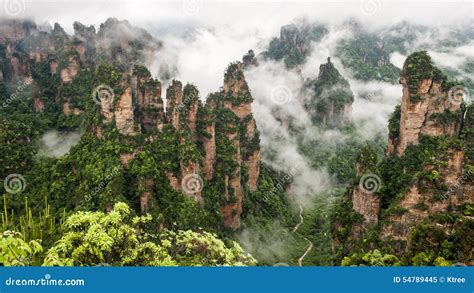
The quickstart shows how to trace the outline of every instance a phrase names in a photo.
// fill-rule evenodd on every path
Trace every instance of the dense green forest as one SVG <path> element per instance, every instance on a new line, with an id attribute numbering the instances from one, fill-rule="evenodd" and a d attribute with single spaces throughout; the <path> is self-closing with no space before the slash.
<path id="1" fill-rule="evenodd" d="M 249 54 L 223 68 L 223 86 L 203 97 L 198 86 L 173 79 L 159 81 L 150 71 L 147 61 L 150 51 L 159 54 L 164 42 L 129 23 L 110 18 L 98 28 L 75 22 L 73 35 L 67 34 L 57 23 L 50 32 L 42 31 L 31 21 L 8 21 L 0 24 L 0 175 L 2 179 L 0 263 L 5 266 L 194 266 L 325 265 L 382 266 L 405 265 L 451 265 L 455 263 L 472 263 L 474 184 L 473 107 L 465 97 L 474 83 L 460 75 L 471 72 L 474 62 L 466 62 L 461 70 L 438 68 L 426 51 L 406 49 L 415 43 L 417 33 L 427 29 L 403 23 L 378 34 L 356 26 L 353 36 L 339 41 L 332 56 L 316 68 L 314 75 L 301 81 L 302 108 L 318 133 L 336 133 L 344 138 L 331 143 L 318 136 L 311 136 L 295 117 L 283 117 L 285 131 L 289 132 L 310 169 L 326 171 L 331 182 L 322 192 L 294 195 L 295 173 L 274 167 L 272 150 L 262 148 L 258 113 L 252 105 L 256 99 L 246 79 L 246 72 L 271 60 L 281 63 L 288 72 L 297 72 L 308 61 L 314 46 L 331 34 L 330 28 L 322 24 L 288 25 L 282 27 L 280 36 L 271 39 L 262 54 Z M 361 83 L 382 82 L 392 85 L 401 83 L 400 99 L 385 127 L 386 133 L 363 138 L 351 116 L 353 104 L 362 96 L 353 85 L 355 80 Z M 58 155 L 47 148 L 48 137 L 57 137 L 60 143 L 68 141 L 72 133 L 79 138 Z M 360 183 L 366 174 L 376 175 L 380 182 L 375 192 L 365 190 Z M 389 62 L 394 51 L 409 55 L 402 69 Z M 465 44 L 471 39 L 461 32 L 453 42 L 438 41 L 447 48 Z M 409 132 L 410 117 L 424 116 L 418 132 Z M 393 36 L 402 26 L 413 33 Z M 426 113 L 412 112 L 416 107 L 428 109 Z M 415 197 L 413 207 L 406 199 Z"/>

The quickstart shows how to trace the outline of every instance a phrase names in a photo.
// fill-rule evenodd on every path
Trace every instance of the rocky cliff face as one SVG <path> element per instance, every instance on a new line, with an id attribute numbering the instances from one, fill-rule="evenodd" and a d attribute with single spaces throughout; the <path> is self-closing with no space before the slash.
<path id="1" fill-rule="evenodd" d="M 400 82 L 403 87 L 403 91 L 401 107 L 401 111 L 399 119 L 400 123 L 397 135 L 389 137 L 389 155 L 396 151 L 397 155 L 403 155 L 408 146 L 419 143 L 420 136 L 424 135 L 431 136 L 455 136 L 459 134 L 461 125 L 461 108 L 462 100 L 459 100 L 458 94 L 462 96 L 462 87 L 451 87 L 446 86 L 446 80 L 443 80 L 439 71 L 431 65 L 427 57 L 420 54 L 413 54 L 405 63 Z M 423 75 L 415 70 L 428 72 L 428 74 Z"/>
<path id="2" fill-rule="evenodd" d="M 37 31 L 36 24 L 30 21 L 10 20 L 5 20 L 0 23 L 2 28 L 0 32 L 0 42 L 3 43 L 10 41 L 14 43 L 19 41 L 23 39 Z"/>
<path id="3" fill-rule="evenodd" d="M 152 78 L 147 69 L 141 66 L 136 66 L 133 73 L 132 80 L 132 93 L 136 97 L 138 108 L 138 120 L 142 130 L 145 132 L 149 132 L 155 129 L 161 129 L 165 121 L 165 116 L 163 102 L 161 95 L 162 88 L 161 87 L 161 83 L 157 80 Z"/>
<path id="4" fill-rule="evenodd" d="M 157 80 L 151 77 L 150 72 L 145 67 L 136 65 L 130 72 L 123 72 L 119 81 L 112 85 L 101 84 L 96 87 L 94 101 L 100 101 L 100 112 L 104 123 L 110 123 L 114 121 L 115 125 L 122 134 L 127 135 L 135 135 L 138 133 L 148 133 L 154 130 L 162 128 L 166 120 L 163 103 L 161 96 L 161 83 Z"/>
<path id="5" fill-rule="evenodd" d="M 355 211 L 364 217 L 364 221 L 366 224 L 373 225 L 378 223 L 380 210 L 380 198 L 375 194 L 377 181 L 370 182 L 375 178 L 370 178 L 366 175 L 373 174 L 366 168 L 362 166 L 364 166 L 360 161 L 357 165 L 357 172 L 356 176 L 360 179 L 361 184 L 355 185 L 352 194 L 352 204 L 354 211 Z"/>
<path id="6" fill-rule="evenodd" d="M 356 184 L 351 192 L 352 210 L 345 212 L 349 214 L 355 213 L 361 216 L 361 221 L 354 217 L 340 218 L 333 223 L 333 231 L 335 247 L 343 246 L 347 252 L 356 247 L 367 249 L 389 245 L 392 252 L 409 259 L 422 252 L 428 255 L 441 255 L 446 258 L 451 258 L 455 261 L 469 262 L 473 257 L 471 248 L 464 247 L 464 240 L 454 238 L 459 232 L 473 225 L 470 209 L 474 203 L 473 164 L 473 150 L 472 105 L 467 107 L 463 100 L 463 87 L 449 82 L 444 74 L 434 66 L 426 52 L 417 52 L 407 58 L 401 78 L 403 89 L 401 105 L 392 116 L 389 125 L 390 133 L 386 157 L 378 164 L 371 155 L 366 153 L 358 163 Z M 378 241 L 362 243 L 360 239 L 367 241 L 368 233 L 378 233 Z M 374 178 L 373 184 L 365 186 L 364 179 L 367 175 Z M 456 248 L 447 248 L 448 243 L 453 243 Z M 350 233 L 341 233 L 349 229 Z M 440 245 L 443 240 L 445 247 Z"/>
<path id="7" fill-rule="evenodd" d="M 182 120 L 186 125 L 190 133 L 191 138 L 193 143 L 197 141 L 197 119 L 198 111 L 202 106 L 200 103 L 199 95 L 199 91 L 195 86 L 188 84 L 183 90 L 183 95 L 182 116 Z"/>
<path id="8" fill-rule="evenodd" d="M 110 18 L 97 30 L 92 26 L 86 26 L 78 22 L 74 22 L 74 35 L 67 35 L 59 24 L 55 24 L 53 30 L 46 30 L 29 21 L 6 20 L 0 22 L 0 65 L 2 81 L 6 83 L 21 81 L 33 78 L 33 96 L 34 110 L 40 113 L 56 107 L 51 104 L 58 103 L 64 117 L 64 124 L 79 120 L 71 116 L 79 116 L 85 112 L 85 96 L 89 97 L 93 90 L 90 86 L 90 78 L 101 63 L 109 63 L 119 64 L 124 75 L 121 85 L 117 85 L 121 93 L 108 93 L 117 99 L 101 101 L 101 111 L 105 123 L 115 122 L 121 133 L 131 135 L 138 133 L 142 127 L 146 132 L 161 127 L 164 117 L 163 103 L 161 99 L 161 85 L 150 77 L 129 73 L 130 68 L 138 68 L 137 64 L 146 64 L 151 56 L 160 49 L 161 43 L 143 30 L 133 27 L 128 22 Z M 96 86 L 113 86 L 107 82 Z M 47 91 L 40 92 L 38 89 L 47 87 Z"/>
<path id="9" fill-rule="evenodd" d="M 432 158 L 420 167 L 421 172 L 428 174 L 424 177 L 416 176 L 408 186 L 401 201 L 393 204 L 400 212 L 388 215 L 382 228 L 382 239 L 400 241 L 405 244 L 410 241 L 409 237 L 417 225 L 427 220 L 432 215 L 446 213 L 466 204 L 473 204 L 474 196 L 472 185 L 468 180 L 470 171 L 465 152 L 468 150 L 463 132 L 471 133 L 470 126 L 464 120 L 463 87 L 448 82 L 446 78 L 432 63 L 428 55 L 424 51 L 413 54 L 406 60 L 400 81 L 403 86 L 403 91 L 398 132 L 390 135 L 389 142 L 388 155 L 397 155 L 402 160 L 408 160 L 408 149 L 412 146 L 411 150 L 424 147 L 431 148 Z M 429 145 L 425 141 L 439 141 L 443 142 Z"/>
<path id="10" fill-rule="evenodd" d="M 248 170 L 247 186 L 251 191 L 255 191 L 257 186 L 257 181 L 259 174 L 260 160 L 259 137 L 255 121 L 252 115 L 251 108 L 251 103 L 253 100 L 243 74 L 243 63 L 236 63 L 230 65 L 226 73 L 224 84 L 224 107 L 232 111 L 238 119 L 240 134 L 240 138 L 239 143 L 242 144 L 242 162 Z"/>
<path id="11" fill-rule="evenodd" d="M 183 94 L 182 85 L 180 81 L 173 80 L 171 85 L 168 88 L 166 93 L 167 105 L 167 114 L 169 123 L 177 130 L 181 129 L 180 128 L 180 122 L 179 117 L 180 119 L 179 111 L 183 104 Z"/>
<path id="12" fill-rule="evenodd" d="M 152 55 L 161 48 L 161 43 L 143 30 L 132 26 L 128 22 L 110 18 L 100 26 L 98 33 L 92 25 L 88 27 L 78 22 L 74 22 L 74 35 L 68 36 L 60 25 L 56 23 L 50 32 L 44 31 L 37 27 L 35 23 L 28 21 L 7 20 L 0 22 L 0 61 L 6 62 L 2 68 L 2 75 L 6 81 L 16 80 L 31 76 L 32 65 L 44 61 L 49 62 L 51 73 L 55 75 L 59 71 L 62 83 L 68 83 L 72 81 L 84 62 L 88 61 L 94 63 L 98 60 L 120 62 L 124 64 L 145 64 Z"/>
<path id="13" fill-rule="evenodd" d="M 196 87 L 190 84 L 187 84 L 181 93 L 176 92 L 178 97 L 174 102 L 174 106 L 172 110 L 172 114 L 176 120 L 171 120 L 178 132 L 180 145 L 180 174 L 181 186 L 187 195 L 200 202 L 202 201 L 202 194 L 201 177 L 196 176 L 201 173 L 201 160 L 195 155 L 198 151 L 196 142 L 198 136 L 196 127 L 197 117 L 197 113 L 200 107 L 199 97 L 199 93 Z"/>
<path id="14" fill-rule="evenodd" d="M 123 93 L 118 100 L 116 104 L 114 113 L 115 121 L 116 126 L 122 134 L 127 135 L 132 135 L 136 134 L 135 129 L 134 113 L 134 109 L 132 93 L 131 87 L 126 87 Z"/>
<path id="15" fill-rule="evenodd" d="M 143 191 L 141 192 L 140 197 L 140 211 L 144 214 L 148 212 L 153 204 L 151 199 L 154 193 L 153 189 L 155 184 L 154 183 L 153 179 L 149 178 L 145 178 L 147 179 L 141 179 L 139 182 L 139 189 Z"/>
<path id="16" fill-rule="evenodd" d="M 408 147 L 420 144 L 422 139 L 426 140 L 430 137 L 439 137 L 444 139 L 446 144 L 442 153 L 432 153 L 434 159 L 421 167 L 421 171 L 431 175 L 428 180 L 424 178 L 418 178 L 411 182 L 403 198 L 396 206 L 403 212 L 389 216 L 387 222 L 382 228 L 382 238 L 407 241 L 412 230 L 416 225 L 434 214 L 446 212 L 454 207 L 473 202 L 474 198 L 472 187 L 462 175 L 466 172 L 465 153 L 466 147 L 461 138 L 461 131 L 471 132 L 469 124 L 463 121 L 464 112 L 463 105 L 463 86 L 449 84 L 446 78 L 432 63 L 428 55 L 424 52 L 419 52 L 412 55 L 406 60 L 400 81 L 403 86 L 403 93 L 399 116 L 399 127 L 397 131 L 392 132 L 389 138 L 387 154 L 405 157 Z M 463 190 L 467 193 L 460 194 L 459 190 Z M 457 192 L 450 192 L 453 188 Z M 445 187 L 440 189 L 441 185 Z"/>
<path id="17" fill-rule="evenodd" d="M 184 85 L 179 81 L 173 80 L 166 90 L 166 112 L 161 94 L 162 88 L 160 81 L 154 78 L 144 65 L 148 58 L 160 49 L 161 43 L 155 40 L 145 31 L 132 27 L 128 22 L 109 19 L 97 29 L 74 22 L 74 35 L 70 36 L 56 23 L 50 32 L 39 30 L 33 22 L 13 22 L 0 23 L 0 47 L 1 81 L 6 83 L 32 77 L 34 109 L 37 113 L 59 108 L 62 121 L 69 127 L 84 122 L 84 127 L 94 133 L 97 139 L 110 141 L 118 138 L 123 144 L 117 143 L 119 162 L 129 171 L 139 174 L 133 183 L 139 192 L 137 205 L 142 213 L 151 211 L 163 188 L 168 192 L 180 192 L 193 199 L 199 205 L 205 205 L 204 196 L 220 196 L 217 205 L 223 226 L 233 229 L 239 228 L 245 194 L 257 190 L 260 168 L 259 134 L 251 110 L 252 97 L 243 73 L 243 67 L 255 64 L 255 54 L 250 51 L 244 58 L 244 62 L 233 63 L 226 69 L 222 90 L 210 95 L 205 103 L 200 100 L 198 88 L 191 84 Z M 163 150 L 148 150 L 146 145 L 156 143 L 173 149 L 173 153 L 155 160 L 174 159 L 159 170 L 156 163 L 148 167 L 150 157 Z M 142 165 L 137 167 L 139 159 Z"/>
<path id="18" fill-rule="evenodd" d="M 174 80 L 166 90 L 167 104 L 166 113 L 163 112 L 163 103 L 160 97 L 161 84 L 152 78 L 146 68 L 137 66 L 132 70 L 132 74 L 123 73 L 118 82 L 111 85 L 115 90 L 106 87 L 101 91 L 100 103 L 102 121 L 106 124 L 114 123 L 120 133 L 126 136 L 153 133 L 153 139 L 160 139 L 160 130 L 167 125 L 171 126 L 178 139 L 178 150 L 179 170 L 165 172 L 170 185 L 175 191 L 181 191 L 199 203 L 203 202 L 203 185 L 213 185 L 222 186 L 222 202 L 220 209 L 223 225 L 233 229 L 239 228 L 245 193 L 256 191 L 260 172 L 260 160 L 259 135 L 251 108 L 252 98 L 243 73 L 243 63 L 237 62 L 230 65 L 226 71 L 222 91 L 210 95 L 204 105 L 200 102 L 199 93 L 196 87 L 190 84 L 183 86 L 180 81 Z M 143 192 L 140 202 L 142 210 L 148 210 L 147 200 L 153 195 L 153 188 L 147 188 L 151 191 Z M 123 154 L 123 158 L 134 159 L 128 154 Z M 152 186 L 149 181 L 142 186 Z M 117 98 L 117 93 L 121 93 Z"/>
<path id="19" fill-rule="evenodd" d="M 367 231 L 378 226 L 381 207 L 381 199 L 377 193 L 380 187 L 380 180 L 377 174 L 377 166 L 378 162 L 376 152 L 370 147 L 365 145 L 361 150 L 357 158 L 356 169 L 356 178 L 354 186 L 350 189 L 342 199 L 342 211 L 336 214 L 336 217 L 332 224 L 333 234 L 332 246 L 334 251 L 339 250 L 341 246 L 345 250 L 353 249 L 354 243 L 354 239 L 361 239 Z M 342 214 L 343 217 L 339 218 Z"/>
<path id="20" fill-rule="evenodd" d="M 203 170 L 204 176 L 206 181 L 213 179 L 215 171 L 214 167 L 216 160 L 216 127 L 215 123 L 216 119 L 217 95 L 212 93 L 208 98 L 205 105 L 198 114 L 199 128 L 202 131 L 199 135 L 199 139 L 203 146 L 205 155 L 203 165 Z"/>
<path id="21" fill-rule="evenodd" d="M 70 56 L 68 60 L 68 64 L 66 68 L 62 69 L 60 73 L 61 82 L 66 83 L 70 83 L 78 73 L 79 67 L 78 61 L 76 60 L 75 56 Z"/>

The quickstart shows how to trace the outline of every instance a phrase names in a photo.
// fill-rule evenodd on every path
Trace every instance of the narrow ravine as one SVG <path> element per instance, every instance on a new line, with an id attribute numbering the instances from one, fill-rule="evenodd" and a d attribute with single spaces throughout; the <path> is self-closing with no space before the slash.
<path id="1" fill-rule="evenodd" d="M 305 252 L 304 253 L 298 260 L 298 265 L 301 266 L 302 266 L 303 261 L 306 256 L 311 250 L 313 247 L 313 243 L 308 239 L 300 234 L 301 237 L 307 241 L 309 245 Z M 300 222 L 294 226 L 292 233 L 296 233 L 299 228 L 303 223 L 304 222 L 303 213 L 303 209 L 302 205 L 299 206 L 300 210 L 299 216 L 300 218 Z"/>

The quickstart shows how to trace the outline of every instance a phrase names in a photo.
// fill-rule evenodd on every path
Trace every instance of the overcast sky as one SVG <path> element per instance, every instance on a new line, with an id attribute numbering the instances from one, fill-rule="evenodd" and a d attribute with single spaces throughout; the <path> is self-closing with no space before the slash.
<path id="1" fill-rule="evenodd" d="M 204 94 L 217 90 L 222 83 L 222 75 L 225 68 L 232 61 L 239 60 L 247 50 L 253 49 L 258 53 L 265 49 L 270 39 L 278 35 L 281 26 L 302 18 L 315 22 L 328 23 L 334 25 L 350 19 L 356 19 L 363 23 L 370 29 L 394 24 L 403 20 L 442 28 L 448 24 L 473 25 L 473 1 L 428 1 L 424 0 L 406 1 L 366 0 L 340 1 L 227 1 L 181 0 L 173 1 L 138 0 L 0 0 L 0 19 L 9 18 L 33 18 L 38 24 L 59 22 L 68 33 L 73 33 L 72 25 L 75 20 L 87 25 L 93 25 L 97 27 L 109 17 L 115 17 L 121 20 L 126 19 L 132 24 L 146 29 L 157 38 L 164 42 L 165 48 L 155 59 L 153 64 L 147 64 L 154 75 L 158 75 L 162 64 L 174 64 L 179 70 L 174 77 L 186 82 L 195 82 Z M 323 60 L 331 53 L 330 50 L 322 55 Z M 310 71 L 320 65 L 310 64 Z M 183 38 L 183 34 L 191 35 L 193 38 Z M 404 58 L 398 58 L 401 63 Z"/>
<path id="2" fill-rule="evenodd" d="M 189 0 L 167 1 L 145 0 L 131 0 L 127 1 L 117 0 L 48 0 L 2 0 L 2 17 L 13 16 L 35 18 L 38 22 L 47 21 L 61 23 L 68 31 L 72 32 L 72 23 L 77 20 L 85 24 L 99 24 L 110 16 L 128 20 L 134 24 L 142 26 L 150 22 L 163 25 L 180 24 L 234 25 L 238 25 L 244 29 L 258 25 L 269 30 L 275 30 L 283 23 L 288 23 L 296 17 L 303 15 L 322 21 L 338 21 L 351 17 L 355 17 L 367 22 L 378 24 L 385 24 L 389 22 L 395 22 L 405 19 L 424 24 L 440 24 L 473 18 L 473 1 L 426 1 L 422 0 L 406 1 L 365 0 L 343 1 L 223 1 Z"/>

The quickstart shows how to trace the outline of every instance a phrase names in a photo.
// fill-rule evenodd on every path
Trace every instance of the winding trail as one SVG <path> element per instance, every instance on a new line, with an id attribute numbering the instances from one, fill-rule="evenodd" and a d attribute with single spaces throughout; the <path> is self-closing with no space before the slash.
<path id="1" fill-rule="evenodd" d="M 305 252 L 304 253 L 298 260 L 298 265 L 301 266 L 302 266 L 303 261 L 306 256 L 311 250 L 313 247 L 313 243 L 308 239 L 300 234 L 301 237 L 307 241 L 309 245 Z M 303 209 L 302 205 L 299 206 L 300 210 L 299 217 L 300 217 L 300 221 L 293 229 L 292 233 L 296 233 L 296 232 L 301 225 L 304 221 L 303 215 Z"/>
<path id="2" fill-rule="evenodd" d="M 303 216 L 302 215 L 303 211 L 303 207 L 301 205 L 299 206 L 300 210 L 299 214 L 300 222 L 296 225 L 295 226 L 292 231 L 292 233 L 295 233 L 297 231 L 301 224 L 303 224 L 304 220 Z"/>

